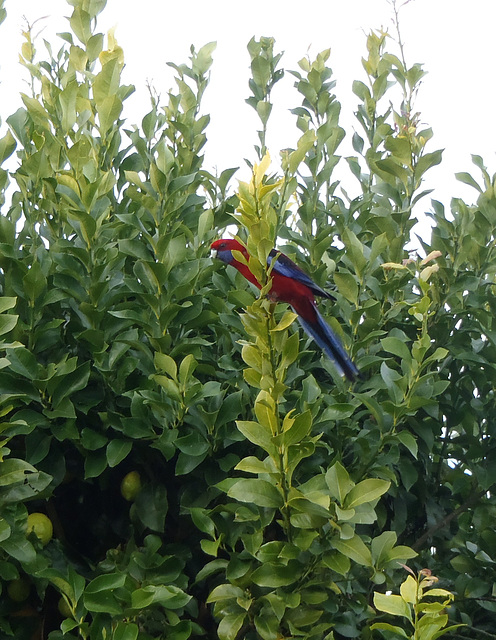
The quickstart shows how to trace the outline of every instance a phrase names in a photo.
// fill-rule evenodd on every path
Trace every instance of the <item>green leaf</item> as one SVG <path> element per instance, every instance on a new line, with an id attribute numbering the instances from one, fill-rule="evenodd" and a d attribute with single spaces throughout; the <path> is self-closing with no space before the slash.
<path id="1" fill-rule="evenodd" d="M 380 340 L 383 348 L 386 352 L 391 353 L 403 359 L 408 363 L 411 362 L 411 355 L 410 351 L 406 345 L 404 341 L 394 337 L 387 337 Z"/>
<path id="2" fill-rule="evenodd" d="M 244 593 L 241 588 L 231 584 L 222 584 L 215 587 L 210 594 L 207 599 L 207 603 L 213 603 L 221 601 L 226 601 L 243 597 Z"/>
<path id="3" fill-rule="evenodd" d="M 308 410 L 303 413 L 299 414 L 295 417 L 286 416 L 283 422 L 283 433 L 278 436 L 274 437 L 273 442 L 278 446 L 283 446 L 287 447 L 294 444 L 301 442 L 306 436 L 310 434 L 312 427 L 312 418 L 310 410 Z"/>
<path id="4" fill-rule="evenodd" d="M 8 310 L 15 307 L 15 306 L 17 302 L 17 297 L 8 297 L 2 296 L 4 297 L 0 297 L 0 313 L 3 313 Z"/>
<path id="5" fill-rule="evenodd" d="M 107 461 L 105 451 L 102 449 L 95 451 L 90 451 L 88 456 L 86 457 L 84 466 L 85 474 L 85 479 L 97 477 L 101 475 L 107 466 Z"/>
<path id="6" fill-rule="evenodd" d="M 91 36 L 87 42 L 86 51 L 88 58 L 91 62 L 97 59 L 103 48 L 103 34 L 98 33 Z"/>
<path id="7" fill-rule="evenodd" d="M 38 378 L 39 372 L 39 368 L 38 363 L 34 355 L 27 349 L 20 347 L 12 350 L 8 349 L 6 353 L 9 361 L 10 361 L 10 369 L 15 373 L 30 380 L 34 380 Z"/>
<path id="8" fill-rule="evenodd" d="M 114 615 L 118 615 L 122 613 L 122 606 L 115 594 L 115 590 L 123 588 L 126 578 L 125 574 L 119 573 L 112 573 L 99 576 L 93 579 L 87 586 L 83 595 L 85 607 L 90 611 L 96 613 L 100 612 Z"/>
<path id="9" fill-rule="evenodd" d="M 393 531 L 386 531 L 381 534 L 372 540 L 371 545 L 371 551 L 375 566 L 379 567 L 396 543 L 397 537 L 396 533 Z"/>
<path id="10" fill-rule="evenodd" d="M 17 324 L 19 316 L 17 315 L 11 315 L 4 314 L 0 316 L 0 335 L 10 332 Z"/>
<path id="11" fill-rule="evenodd" d="M 410 574 L 401 585 L 400 588 L 400 594 L 403 600 L 408 603 L 413 605 L 417 604 L 418 599 L 418 586 L 417 581 Z"/>
<path id="12" fill-rule="evenodd" d="M 389 490 L 391 482 L 380 479 L 371 478 L 362 481 L 356 485 L 350 490 L 345 499 L 343 504 L 344 508 L 349 509 L 353 508 L 364 503 L 373 502 Z"/>
<path id="13" fill-rule="evenodd" d="M 24 108 L 19 108 L 15 113 L 11 115 L 7 118 L 7 122 L 23 145 L 28 144 L 26 129 L 27 129 L 27 121 L 28 117 L 27 112 Z"/>
<path id="14" fill-rule="evenodd" d="M 262 615 L 255 616 L 254 621 L 256 630 L 259 636 L 264 640 L 276 640 L 279 636 L 280 621 L 276 615 L 270 615 L 270 612 L 264 610 Z"/>
<path id="15" fill-rule="evenodd" d="M 217 557 L 221 540 L 222 539 L 218 538 L 214 540 L 210 540 L 204 539 L 200 540 L 200 547 L 204 554 L 214 556 L 212 557 Z"/>
<path id="16" fill-rule="evenodd" d="M 8 524 L 6 520 L 0 517 L 0 542 L 2 542 L 8 538 L 10 538 L 9 537 L 11 533 L 11 528 L 9 524 Z"/>
<path id="17" fill-rule="evenodd" d="M 402 545 L 398 545 L 389 551 L 386 555 L 385 561 L 387 562 L 400 561 L 404 562 L 409 559 L 416 557 L 418 554 L 414 550 L 407 546 Z"/>
<path id="18" fill-rule="evenodd" d="M 278 370 L 287 369 L 292 363 L 296 361 L 299 351 L 299 337 L 297 332 L 295 332 L 286 339 L 284 343 L 282 354 L 283 355 L 282 359 L 281 364 Z"/>
<path id="19" fill-rule="evenodd" d="M 253 571 L 251 578 L 255 584 L 261 587 L 265 587 L 276 588 L 293 584 L 298 580 L 302 572 L 301 565 L 296 562 L 289 562 L 288 565 L 279 565 L 266 562 Z"/>
<path id="20" fill-rule="evenodd" d="M 23 460 L 14 458 L 10 458 L 0 463 L 0 487 L 11 485 L 17 483 L 23 483 L 29 474 L 36 473 L 36 468 Z"/>
<path id="21" fill-rule="evenodd" d="M 76 6 L 70 19 L 71 28 L 80 41 L 85 45 L 91 36 L 91 18 L 89 14 L 80 7 Z"/>
<path id="22" fill-rule="evenodd" d="M 449 591 L 445 589 L 438 588 L 434 588 L 428 590 L 424 592 L 424 596 L 435 597 L 441 597 L 449 600 L 453 600 L 454 599 L 454 595 Z"/>
<path id="23" fill-rule="evenodd" d="M 57 408 L 65 398 L 86 387 L 90 374 L 90 362 L 85 362 L 84 364 L 78 367 L 72 372 L 67 374 L 57 385 L 52 396 L 52 402 L 53 408 Z"/>
<path id="24" fill-rule="evenodd" d="M 191 377 L 198 364 L 193 355 L 189 353 L 182 361 L 179 368 L 179 382 L 183 385 L 185 385 Z"/>
<path id="25" fill-rule="evenodd" d="M 461 627 L 468 626 L 464 623 L 452 625 L 449 626 L 444 628 L 437 632 L 432 636 L 432 640 L 436 640 L 441 637 L 447 633 L 450 633 L 457 629 Z"/>
<path id="26" fill-rule="evenodd" d="M 101 71 L 96 76 L 93 82 L 93 94 L 97 109 L 102 106 L 105 113 L 109 110 L 109 105 L 113 105 L 113 99 L 116 95 L 120 81 L 120 66 L 116 58 L 114 58 L 105 63 Z M 103 107 L 104 103 L 108 106 Z"/>
<path id="27" fill-rule="evenodd" d="M 397 626 L 386 623 L 373 623 L 370 628 L 372 630 L 382 630 L 391 632 L 396 634 L 402 638 L 406 638 L 407 639 L 411 637 L 401 628 Z"/>
<path id="28" fill-rule="evenodd" d="M 287 162 L 287 168 L 290 174 L 294 174 L 305 157 L 315 143 L 315 133 L 313 129 L 310 129 L 302 135 L 298 141 L 296 150 L 290 153 Z"/>
<path id="29" fill-rule="evenodd" d="M 15 150 L 16 146 L 16 141 L 9 129 L 6 134 L 1 140 L 0 138 L 0 165 L 8 158 L 10 157 Z"/>
<path id="30" fill-rule="evenodd" d="M 72 602 L 75 598 L 74 590 L 67 578 L 62 572 L 52 568 L 48 568 L 37 572 L 37 577 L 43 578 L 49 580 L 52 584 L 56 586 L 59 591 L 67 596 Z"/>
<path id="31" fill-rule="evenodd" d="M 260 351 L 255 346 L 251 345 L 243 345 L 242 352 L 242 357 L 245 363 L 250 367 L 259 373 L 261 373 L 262 369 L 262 355 Z"/>
<path id="32" fill-rule="evenodd" d="M 199 455 L 186 454 L 181 451 L 177 459 L 175 470 L 175 475 L 178 476 L 189 474 L 195 469 L 204 461 L 207 456 L 207 451 Z"/>
<path id="33" fill-rule="evenodd" d="M 408 183 L 408 179 L 411 172 L 408 168 L 407 170 L 392 157 L 391 157 L 376 161 L 376 168 L 377 172 L 385 181 L 394 186 L 397 184 L 395 178 L 399 179 L 402 184 L 406 187 Z"/>
<path id="34" fill-rule="evenodd" d="M 8 554 L 20 562 L 28 565 L 35 562 L 37 555 L 35 549 L 29 540 L 25 536 L 25 532 L 17 532 L 16 534 L 12 534 L 9 538 L 0 543 L 1 548 Z"/>
<path id="35" fill-rule="evenodd" d="M 265 473 L 273 473 L 275 470 L 271 464 L 269 460 L 263 461 L 253 456 L 248 456 L 240 461 L 234 469 L 248 473 L 258 474 Z"/>
<path id="36" fill-rule="evenodd" d="M 95 451 L 103 447 L 107 444 L 108 440 L 107 436 L 95 430 L 85 426 L 81 433 L 81 442 L 85 449 L 91 451 Z"/>
<path id="37" fill-rule="evenodd" d="M 367 263 L 364 253 L 364 246 L 353 232 L 349 229 L 345 228 L 342 235 L 342 239 L 345 245 L 347 255 L 350 259 L 354 267 L 357 274 L 362 273 Z M 339 289 L 339 284 L 337 283 Z"/>
<path id="38" fill-rule="evenodd" d="M 272 103 L 261 100 L 257 102 L 256 109 L 257 113 L 261 120 L 263 125 L 266 125 L 270 116 L 272 109 Z"/>
<path id="39" fill-rule="evenodd" d="M 269 454 L 275 451 L 271 433 L 267 428 L 256 422 L 252 421 L 236 421 L 236 425 L 239 430 L 249 441 L 265 450 Z"/>
<path id="40" fill-rule="evenodd" d="M 210 230 L 213 228 L 214 220 L 214 215 L 212 209 L 205 209 L 200 215 L 198 221 L 198 237 L 201 239 L 205 238 Z"/>
<path id="41" fill-rule="evenodd" d="M 229 497 L 242 502 L 253 503 L 260 507 L 279 508 L 283 506 L 283 501 L 281 493 L 273 484 L 261 479 L 242 479 L 235 482 L 228 491 Z"/>
<path id="42" fill-rule="evenodd" d="M 246 615 L 245 611 L 244 613 L 228 614 L 220 621 L 217 632 L 219 640 L 235 640 L 244 622 Z"/>
<path id="43" fill-rule="evenodd" d="M 61 622 L 60 627 L 62 633 L 66 634 L 73 630 L 79 626 L 79 623 L 75 620 L 71 618 L 66 618 Z"/>
<path id="44" fill-rule="evenodd" d="M 419 640 L 433 640 L 434 636 L 440 637 L 439 632 L 443 633 L 441 630 L 448 624 L 448 615 L 440 615 L 438 611 L 435 617 L 427 615 L 422 616 L 418 622 L 418 636 Z"/>
<path id="45" fill-rule="evenodd" d="M 137 640 L 139 632 L 139 628 L 135 623 L 129 622 L 124 622 L 118 621 L 113 631 L 112 636 L 113 640 Z"/>
<path id="46" fill-rule="evenodd" d="M 108 443 L 106 452 L 108 465 L 112 468 L 116 466 L 125 459 L 130 452 L 132 448 L 132 442 L 120 439 L 114 439 Z"/>
<path id="47" fill-rule="evenodd" d="M 349 557 L 341 553 L 337 552 L 330 552 L 324 555 L 323 559 L 323 563 L 328 567 L 337 573 L 341 575 L 346 576 L 350 570 L 350 561 Z"/>
<path id="48" fill-rule="evenodd" d="M 190 513 L 193 521 L 196 527 L 201 531 L 209 535 L 213 538 L 215 538 L 215 526 L 213 521 L 208 515 L 206 510 L 198 507 L 194 507 L 190 509 Z"/>
<path id="49" fill-rule="evenodd" d="M 85 590 L 85 594 L 94 594 L 107 591 L 111 591 L 124 586 L 126 578 L 125 574 L 119 573 L 112 573 L 98 576 L 91 581 L 87 586 Z"/>
<path id="50" fill-rule="evenodd" d="M 203 75 L 206 74 L 212 65 L 213 62 L 212 57 L 212 53 L 215 51 L 217 44 L 216 42 L 210 42 L 201 47 L 197 53 L 193 56 L 192 61 L 192 68 L 194 72 L 199 75 Z"/>
<path id="51" fill-rule="evenodd" d="M 411 620 L 411 612 L 410 608 L 400 595 L 396 595 L 392 594 L 388 595 L 378 592 L 374 592 L 374 597 L 373 599 L 375 608 L 382 612 L 394 615 L 401 616 Z"/>
<path id="52" fill-rule="evenodd" d="M 417 459 L 418 451 L 418 447 L 417 442 L 415 438 L 412 434 L 407 431 L 401 431 L 396 434 L 396 436 L 398 439 L 408 450 L 415 459 Z"/>
<path id="53" fill-rule="evenodd" d="M 412 158 L 412 151 L 409 139 L 406 137 L 388 136 L 385 141 L 385 148 L 396 158 L 402 163 L 408 166 L 411 166 Z"/>
<path id="54" fill-rule="evenodd" d="M 455 178 L 461 182 L 473 187 L 480 193 L 483 193 L 483 189 L 480 186 L 470 174 L 466 172 L 459 172 L 455 174 Z"/>
<path id="55" fill-rule="evenodd" d="M 164 532 L 165 519 L 168 509 L 167 491 L 163 485 L 157 484 L 155 487 L 147 483 L 141 490 L 137 496 L 134 504 L 136 509 L 137 514 L 143 524 L 153 531 Z"/>
<path id="56" fill-rule="evenodd" d="M 424 365 L 428 363 L 443 360 L 448 355 L 449 351 L 446 349 L 442 347 L 437 347 L 434 353 L 424 360 Z"/>
<path id="57" fill-rule="evenodd" d="M 293 324 L 293 323 L 298 316 L 294 312 L 287 310 L 281 319 L 276 326 L 272 331 L 273 332 L 283 331 Z"/>
<path id="58" fill-rule="evenodd" d="M 371 96 L 369 88 L 361 81 L 354 80 L 352 85 L 352 89 L 353 93 L 363 101 L 370 100 Z"/>
<path id="59" fill-rule="evenodd" d="M 187 455 L 196 456 L 200 456 L 208 452 L 210 447 L 209 443 L 202 434 L 196 431 L 191 431 L 191 432 L 175 440 L 175 445 L 179 450 Z"/>
<path id="60" fill-rule="evenodd" d="M 437 150 L 437 151 L 425 154 L 419 159 L 415 168 L 415 174 L 418 179 L 430 168 L 441 163 L 443 150 Z"/>
<path id="61" fill-rule="evenodd" d="M 61 127 L 63 132 L 67 133 L 72 130 L 72 129 L 76 123 L 77 116 L 76 105 L 78 90 L 78 85 L 75 80 L 68 83 L 60 93 L 58 98 L 62 111 Z"/>
<path id="62" fill-rule="evenodd" d="M 253 78 L 256 84 L 260 87 L 265 87 L 269 81 L 270 77 L 270 62 L 265 58 L 259 55 L 252 60 L 251 67 Z"/>
<path id="63" fill-rule="evenodd" d="M 25 94 L 21 93 L 21 97 L 26 107 L 29 114 L 33 120 L 41 130 L 48 129 L 48 114 L 41 103 L 35 98 L 28 96 Z M 38 144 L 42 144 L 41 140 Z"/>
<path id="64" fill-rule="evenodd" d="M 193 184 L 197 176 L 196 172 L 191 174 L 183 175 L 172 180 L 169 187 L 170 194 L 172 193 L 183 190 Z M 184 236 L 174 238 L 170 247 L 172 248 L 172 252 L 177 255 L 174 264 L 178 264 L 180 258 L 184 257 L 184 244 L 179 244 L 185 241 Z"/>
<path id="65" fill-rule="evenodd" d="M 195 582 L 199 582 L 207 578 L 211 575 L 221 572 L 225 572 L 228 565 L 228 561 L 224 559 L 215 559 L 208 563 L 203 566 L 196 576 Z"/>
<path id="66" fill-rule="evenodd" d="M 76 45 L 72 45 L 70 49 L 70 55 L 69 57 L 70 63 L 77 71 L 82 72 L 86 71 L 86 66 L 88 61 L 88 57 L 85 51 L 81 48 Z"/>
<path id="67" fill-rule="evenodd" d="M 358 299 L 358 285 L 353 275 L 349 273 L 343 272 L 335 272 L 333 277 L 336 284 L 340 293 L 350 302 L 357 305 Z"/>
<path id="68" fill-rule="evenodd" d="M 117 121 L 122 111 L 123 105 L 121 99 L 116 95 L 109 95 L 101 102 L 97 104 L 97 110 L 100 126 L 100 131 L 102 135 L 106 134 Z"/>
<path id="69" fill-rule="evenodd" d="M 344 503 L 346 497 L 353 487 L 354 484 L 345 468 L 344 468 L 339 461 L 329 468 L 325 475 L 326 482 L 332 497 L 336 499 L 342 504 Z"/>
<path id="70" fill-rule="evenodd" d="M 359 536 L 355 534 L 352 538 L 345 540 L 333 539 L 332 544 L 335 549 L 358 564 L 369 567 L 373 566 L 371 553 Z"/>
<path id="71" fill-rule="evenodd" d="M 148 607 L 154 604 L 159 604 L 167 609 L 179 609 L 185 606 L 190 601 L 192 596 L 186 594 L 183 590 L 176 586 L 172 585 L 149 585 L 133 591 L 131 595 L 131 604 L 132 608 L 140 610 Z"/>

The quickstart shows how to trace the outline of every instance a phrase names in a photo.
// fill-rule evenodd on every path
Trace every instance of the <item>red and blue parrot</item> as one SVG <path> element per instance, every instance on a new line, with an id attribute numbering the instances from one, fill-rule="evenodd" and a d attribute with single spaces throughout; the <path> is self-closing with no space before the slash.
<path id="1" fill-rule="evenodd" d="M 269 266 L 276 260 L 270 273 L 272 282 L 268 297 L 271 301 L 289 303 L 298 316 L 299 321 L 305 331 L 329 357 L 333 362 L 339 373 L 352 381 L 360 376 L 360 372 L 348 355 L 338 338 L 326 322 L 316 306 L 315 296 L 332 299 L 332 296 L 312 281 L 310 277 L 289 258 L 284 254 L 273 249 L 269 254 L 267 262 Z M 238 241 L 234 239 L 219 239 L 210 246 L 214 256 L 237 269 L 246 279 L 260 289 L 261 285 L 246 264 L 239 262 L 233 255 L 232 251 L 238 251 L 248 260 L 248 253 L 245 247 Z"/>

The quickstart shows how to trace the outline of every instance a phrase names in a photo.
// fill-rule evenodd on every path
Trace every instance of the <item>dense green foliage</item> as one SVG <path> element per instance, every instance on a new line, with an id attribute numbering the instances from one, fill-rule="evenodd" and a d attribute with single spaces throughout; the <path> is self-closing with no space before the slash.
<path id="1" fill-rule="evenodd" d="M 273 39 L 251 40 L 250 103 L 262 121 L 251 181 L 233 185 L 234 168 L 213 176 L 205 167 L 203 153 L 209 119 L 200 104 L 208 83 L 214 44 L 191 50 L 189 64 L 173 65 L 177 80 L 164 105 L 156 99 L 138 127 L 123 121 L 123 104 L 134 88 L 120 84 L 124 54 L 110 32 L 106 49 L 95 22 L 106 0 L 72 0 L 71 33 L 61 34 L 60 48 L 39 57 L 28 30 L 21 58 L 33 81 L 20 109 L 8 117 L 0 143 L 0 338 L 1 461 L 0 466 L 0 626 L 2 637 L 63 639 L 180 640 L 201 636 L 220 639 L 353 638 L 496 638 L 495 428 L 496 340 L 494 291 L 496 208 L 495 180 L 475 156 L 480 182 L 465 172 L 457 177 L 477 190 L 477 204 L 453 200 L 450 213 L 437 201 L 431 203 L 432 240 L 421 240 L 424 259 L 407 250 L 420 201 L 424 174 L 441 160 L 441 151 L 427 151 L 433 132 L 420 129 L 413 102 L 424 71 L 387 51 L 383 32 L 368 36 L 364 81 L 354 82 L 359 132 L 352 135 L 356 156 L 341 159 L 337 151 L 344 137 L 327 50 L 292 71 L 300 104 L 292 110 L 301 135 L 297 149 L 283 152 L 280 166 L 265 153 L 273 87 L 284 75 Z M 335 299 L 319 305 L 365 375 L 355 386 L 344 381 L 298 329 L 291 312 L 260 297 L 237 272 L 211 260 L 208 247 L 233 224 L 251 252 L 250 265 L 262 284 L 270 284 L 265 257 L 274 244 L 293 257 L 322 287 L 333 281 Z M 28 525 L 28 513 L 48 515 L 54 528 L 40 540 Z M 349 167 L 350 185 L 332 176 L 338 162 Z"/>

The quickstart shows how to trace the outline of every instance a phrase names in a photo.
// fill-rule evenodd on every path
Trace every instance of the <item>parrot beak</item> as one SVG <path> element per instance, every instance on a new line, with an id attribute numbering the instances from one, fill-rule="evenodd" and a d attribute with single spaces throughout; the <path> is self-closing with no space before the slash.
<path id="1" fill-rule="evenodd" d="M 211 258 L 215 259 L 216 257 L 217 259 L 217 251 L 216 249 L 212 249 L 211 252 Z"/>

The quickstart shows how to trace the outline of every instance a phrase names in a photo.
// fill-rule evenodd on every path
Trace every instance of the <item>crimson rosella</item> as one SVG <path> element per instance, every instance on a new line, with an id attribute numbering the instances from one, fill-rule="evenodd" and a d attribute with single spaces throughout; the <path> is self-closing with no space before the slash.
<path id="1" fill-rule="evenodd" d="M 315 300 L 315 296 L 332 299 L 332 296 L 320 287 L 301 269 L 287 256 L 273 249 L 270 253 L 267 261 L 269 266 L 276 257 L 276 261 L 270 273 L 272 280 L 268 298 L 275 302 L 284 302 L 290 304 L 297 315 L 304 330 L 331 359 L 339 373 L 352 381 L 360 376 L 360 372 L 346 352 L 338 338 L 326 322 L 318 310 Z M 249 281 L 260 289 L 261 285 L 246 265 L 236 259 L 231 251 L 238 251 L 248 259 L 247 249 L 238 241 L 234 239 L 219 239 L 210 246 L 215 256 L 224 262 L 233 266 Z"/>

